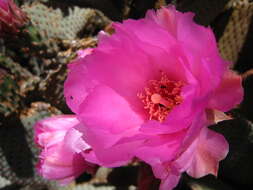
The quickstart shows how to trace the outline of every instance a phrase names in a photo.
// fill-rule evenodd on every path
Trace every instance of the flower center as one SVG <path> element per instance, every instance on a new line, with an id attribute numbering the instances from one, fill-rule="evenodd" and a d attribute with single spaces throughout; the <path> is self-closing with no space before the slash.
<path id="1" fill-rule="evenodd" d="M 173 108 L 173 107 L 178 105 L 182 102 L 182 98 L 180 94 L 181 93 L 181 89 L 184 85 L 182 81 L 173 81 L 169 80 L 166 74 L 162 73 L 160 80 L 149 80 L 148 85 L 145 89 L 144 87 L 144 92 L 139 93 L 136 95 L 140 98 L 144 105 L 144 109 L 148 111 L 150 120 L 157 120 L 161 122 L 165 120 L 166 117 Z"/>

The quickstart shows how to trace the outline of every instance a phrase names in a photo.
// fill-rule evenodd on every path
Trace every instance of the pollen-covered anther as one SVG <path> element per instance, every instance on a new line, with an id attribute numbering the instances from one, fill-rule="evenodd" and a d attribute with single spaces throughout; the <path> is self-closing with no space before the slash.
<path id="1" fill-rule="evenodd" d="M 176 106 L 180 104 L 183 100 L 180 94 L 183 83 L 182 81 L 175 81 L 169 80 L 166 74 L 162 73 L 160 80 L 152 80 L 148 82 L 148 86 L 143 90 L 145 91 L 136 95 L 142 100 L 142 101 L 144 105 L 144 109 L 148 111 L 150 121 L 151 120 L 153 119 L 161 122 L 164 121 L 167 116 L 172 109 Z"/>

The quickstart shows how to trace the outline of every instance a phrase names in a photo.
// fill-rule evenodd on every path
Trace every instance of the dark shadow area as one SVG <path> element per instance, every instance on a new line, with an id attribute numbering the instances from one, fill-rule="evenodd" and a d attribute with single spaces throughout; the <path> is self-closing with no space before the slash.
<path id="1" fill-rule="evenodd" d="M 131 9 L 129 15 L 130 18 L 132 18 L 136 19 L 144 17 L 148 9 L 151 9 L 155 7 L 156 0 L 145 0 L 145 4 L 143 1 L 144 0 L 133 0 L 132 4 L 131 5 Z"/>
<path id="2" fill-rule="evenodd" d="M 107 179 L 108 179 L 109 184 L 111 184 L 119 188 L 122 187 L 126 187 L 131 185 L 135 185 L 137 184 L 138 168 L 137 166 L 127 166 L 129 167 L 124 167 L 116 168 L 110 173 Z"/>
<path id="3" fill-rule="evenodd" d="M 184 189 L 183 187 L 182 190 L 198 189 L 219 190 L 234 190 L 236 189 L 226 184 L 218 178 L 212 175 L 208 175 L 197 179 L 191 177 L 186 174 L 185 173 L 182 177 L 183 180 L 181 180 L 185 182 L 183 183 L 188 185 L 188 188 L 186 185 Z M 191 187 L 193 188 L 190 188 Z"/>
<path id="4" fill-rule="evenodd" d="M 229 0 L 177 0 L 177 9 L 184 12 L 190 11 L 195 13 L 196 14 L 195 19 L 197 23 L 204 25 L 210 25 L 213 20 L 223 11 L 225 6 Z"/>
<path id="5" fill-rule="evenodd" d="M 159 189 L 160 183 L 161 181 L 154 176 L 151 166 L 148 165 L 144 163 L 140 163 L 138 174 L 138 189 L 141 190 L 155 190 Z"/>
<path id="6" fill-rule="evenodd" d="M 28 144 L 25 137 L 26 136 L 26 132 L 19 119 L 14 115 L 7 117 L 0 115 L 0 146 L 3 154 L 8 164 L 7 166 L 3 166 L 2 164 L 6 163 L 1 161 L 0 165 L 2 165 L 1 168 L 6 168 L 12 171 L 17 177 L 22 178 L 28 178 L 34 176 L 33 166 L 32 161 L 33 156 L 31 151 L 28 146 Z M 0 171 L 2 176 L 6 177 L 8 179 L 6 172 L 4 172 Z"/>
<path id="7" fill-rule="evenodd" d="M 93 8 L 97 9 L 101 11 L 107 16 L 114 21 L 121 21 L 123 18 L 123 9 L 125 4 L 124 0 L 71 0 L 73 1 L 65 0 L 51 0 L 48 4 L 51 6 L 55 8 L 57 7 L 64 8 L 62 4 L 67 7 L 71 6 L 76 5 L 76 6 Z M 146 1 L 140 0 L 131 0 L 133 1 L 128 1 L 131 3 L 130 8 L 129 17 L 137 19 L 137 18 L 141 18 L 145 16 L 147 10 L 150 9 L 154 8 L 156 1 L 157 0 L 144 0 Z"/>
<path id="8" fill-rule="evenodd" d="M 181 177 L 178 184 L 177 185 L 174 189 L 175 190 L 192 190 L 189 186 L 188 182 L 189 176 L 185 173 L 184 172 L 181 176 Z"/>
<path id="9" fill-rule="evenodd" d="M 4 188 L 0 188 L 0 190 L 50 190 L 44 185 L 32 185 L 25 188 L 21 186 L 16 184 L 12 184 L 12 185 L 5 186 Z M 60 190 L 59 188 L 58 190 Z"/>
<path id="10" fill-rule="evenodd" d="M 77 178 L 75 179 L 77 180 L 75 180 L 77 184 L 80 183 L 87 182 L 91 180 L 93 176 L 87 173 L 84 173 Z"/>
<path id="11" fill-rule="evenodd" d="M 239 52 L 239 57 L 237 62 L 233 68 L 241 73 L 246 72 L 248 70 L 253 68 L 253 53 L 252 55 L 253 47 L 253 19 L 251 19 L 251 21 L 247 35 L 243 46 L 240 53 Z"/>
<path id="12" fill-rule="evenodd" d="M 14 184 L 10 185 L 9 185 L 2 188 L 0 188 L 0 190 L 20 190 L 21 188 L 21 186 Z"/>
<path id="13" fill-rule="evenodd" d="M 251 74 L 243 81 L 244 93 L 244 97 L 242 102 L 240 108 L 241 113 L 249 120 L 253 122 L 253 74 Z"/>
<path id="14" fill-rule="evenodd" d="M 210 24 L 212 28 L 214 33 L 215 33 L 216 40 L 218 41 L 222 36 L 224 32 L 228 22 L 229 22 L 229 19 L 232 13 L 232 9 L 228 9 L 230 10 L 227 10 L 218 15 L 211 23 L 212 24 Z"/>
<path id="15" fill-rule="evenodd" d="M 238 189 L 251 189 L 253 184 L 252 177 L 253 166 L 252 162 L 253 158 L 253 127 L 250 123 L 243 119 L 235 119 L 221 122 L 216 125 L 210 128 L 220 133 L 225 137 L 229 144 L 229 152 L 225 160 L 221 161 L 218 175 L 220 179 Z"/>
<path id="16" fill-rule="evenodd" d="M 63 9 L 65 9 L 65 7 L 76 6 L 89 8 L 93 8 L 97 9 L 101 11 L 107 16 L 111 19 L 115 21 L 119 21 L 122 20 L 122 11 L 117 8 L 120 7 L 124 1 L 122 0 L 117 0 L 119 1 L 113 0 L 70 0 L 52 0 L 47 4 L 55 8 L 57 7 Z"/>

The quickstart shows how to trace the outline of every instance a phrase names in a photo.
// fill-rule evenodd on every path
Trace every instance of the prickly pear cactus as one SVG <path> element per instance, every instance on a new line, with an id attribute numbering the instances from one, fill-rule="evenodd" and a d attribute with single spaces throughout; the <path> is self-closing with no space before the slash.
<path id="1" fill-rule="evenodd" d="M 231 7 L 228 7 L 232 12 L 228 22 L 226 26 L 222 36 L 219 40 L 219 48 L 221 52 L 221 55 L 227 60 L 234 62 L 236 62 L 238 59 L 239 54 L 245 42 L 249 29 L 253 14 L 253 2 L 250 3 L 248 0 L 240 0 L 242 1 L 236 0 L 238 1 L 233 1 L 228 5 Z"/>
<path id="2" fill-rule="evenodd" d="M 13 112 L 18 112 L 23 103 L 21 100 L 21 98 L 25 97 L 30 91 L 34 90 L 35 87 L 39 80 L 39 77 L 33 76 L 29 71 L 22 67 L 17 63 L 12 60 L 11 58 L 7 57 L 2 54 L 0 54 L 0 66 L 4 69 L 1 69 L 0 74 L 0 108 L 0 112 L 6 116 L 11 114 Z"/>
<path id="3" fill-rule="evenodd" d="M 7 116 L 18 109 L 20 105 L 20 96 L 15 92 L 17 88 L 17 84 L 16 82 L 11 75 L 7 73 L 8 72 L 2 69 L 0 71 L 0 113 L 5 114 L 3 115 Z"/>
<path id="4" fill-rule="evenodd" d="M 34 189 L 45 189 L 48 185 L 55 186 L 55 184 L 47 181 L 43 179 L 36 173 L 35 169 L 35 165 L 37 162 L 38 154 L 38 150 L 35 145 L 33 141 L 33 126 L 36 121 L 52 115 L 60 114 L 61 112 L 49 104 L 42 102 L 35 102 L 30 105 L 32 106 L 22 110 L 20 114 L 13 114 L 7 117 L 3 117 L 0 113 L 0 118 L 3 123 L 0 123 L 0 136 L 1 140 L 0 145 L 0 165 L 1 177 L 6 180 L 7 180 L 13 184 L 20 185 L 24 185 L 28 187 L 34 187 Z"/>
<path id="5" fill-rule="evenodd" d="M 27 13 L 28 16 L 31 20 L 32 24 L 38 28 L 42 37 L 46 39 L 52 38 L 65 39 L 73 39 L 77 38 L 79 33 L 85 31 L 86 27 L 91 23 L 94 29 L 94 18 L 99 26 L 104 25 L 110 21 L 100 12 L 96 10 L 85 8 L 74 7 L 68 9 L 68 16 L 64 16 L 63 12 L 58 7 L 57 9 L 49 8 L 41 3 L 31 3 L 33 4 L 23 6 L 23 11 Z"/>

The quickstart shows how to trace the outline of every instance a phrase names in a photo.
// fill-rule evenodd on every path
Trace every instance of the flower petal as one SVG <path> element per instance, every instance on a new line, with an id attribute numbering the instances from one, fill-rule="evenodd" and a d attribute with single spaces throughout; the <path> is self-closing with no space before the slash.
<path id="1" fill-rule="evenodd" d="M 95 88 L 89 95 L 85 100 L 80 107 L 79 119 L 86 125 L 76 130 L 83 132 L 85 141 L 89 143 L 93 149 L 96 154 L 98 154 L 105 150 L 109 151 L 104 155 L 104 160 L 108 155 L 113 161 L 115 156 L 119 155 L 126 157 L 122 155 L 131 155 L 129 151 L 133 152 L 135 148 L 129 148 L 130 145 L 122 145 L 122 149 L 114 147 L 118 154 L 109 154 L 110 150 L 106 150 L 116 144 L 121 138 L 128 137 L 135 135 L 139 127 L 143 121 L 141 117 L 132 110 L 128 102 L 109 87 L 101 85 Z M 105 162 L 109 162 L 107 158 Z M 136 146 L 134 142 L 134 146 Z"/>
<path id="2" fill-rule="evenodd" d="M 141 145 L 140 147 L 136 147 L 136 151 L 135 155 L 139 158 L 152 166 L 167 161 L 174 159 L 179 150 L 182 140 L 186 132 L 182 131 L 181 132 L 172 134 L 165 135 L 161 135 L 147 136 L 147 137 Z"/>
<path id="3" fill-rule="evenodd" d="M 35 127 L 35 142 L 39 145 L 43 147 L 48 147 L 59 142 L 63 140 L 67 131 L 76 125 L 80 123 L 79 122 L 74 115 L 58 115 L 60 116 L 56 116 L 44 119 L 37 122 L 34 127 Z"/>
<path id="4" fill-rule="evenodd" d="M 89 92 L 93 90 L 98 83 L 98 82 L 93 80 L 91 76 L 89 75 L 85 64 L 86 62 L 86 57 L 82 58 L 79 58 L 69 64 L 68 67 L 70 71 L 66 80 L 64 84 L 64 95 L 66 99 L 66 101 L 71 110 L 75 113 L 77 113 L 80 105 L 89 93 Z"/>
<path id="5" fill-rule="evenodd" d="M 170 174 L 166 177 L 166 178 L 162 180 L 160 186 L 159 190 L 171 190 L 175 187 L 176 187 L 179 181 L 181 176 L 180 174 L 178 175 L 172 173 Z"/>
<path id="6" fill-rule="evenodd" d="M 209 129 L 205 128 L 203 128 L 199 137 L 196 149 L 194 155 L 193 160 L 189 168 L 188 167 L 187 173 L 193 177 L 198 178 L 202 177 L 208 174 L 212 174 L 216 176 L 217 176 L 218 166 L 220 161 L 225 158 L 228 152 L 229 147 L 227 142 L 223 136 Z"/>
<path id="7" fill-rule="evenodd" d="M 40 155 L 40 160 L 37 166 L 38 171 L 44 178 L 49 179 L 56 180 L 62 184 L 66 184 L 72 181 L 82 173 L 86 171 L 90 172 L 94 170 L 95 165 L 87 162 L 80 152 L 85 150 L 90 147 L 80 138 L 82 136 L 79 132 L 72 128 L 66 134 L 62 140 L 55 144 L 49 147 L 45 147 Z"/>
<path id="8" fill-rule="evenodd" d="M 236 105 L 240 103 L 242 101 L 243 95 L 242 81 L 241 77 L 233 72 L 228 70 L 224 75 L 222 80 L 219 86 L 215 91 L 210 101 L 209 102 L 209 107 L 211 108 L 220 110 L 225 112 L 228 111 Z"/>

